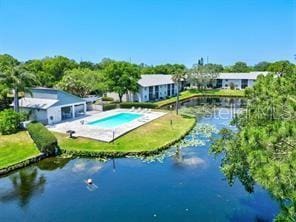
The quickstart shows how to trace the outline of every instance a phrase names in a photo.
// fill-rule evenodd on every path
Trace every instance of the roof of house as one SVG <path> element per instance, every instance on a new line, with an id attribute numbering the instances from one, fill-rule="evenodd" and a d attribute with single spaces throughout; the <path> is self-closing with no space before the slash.
<path id="1" fill-rule="evenodd" d="M 145 87 L 159 85 L 172 84 L 175 82 L 172 79 L 172 75 L 164 74 L 143 74 L 145 75 L 141 75 L 141 79 L 138 82 L 138 84 Z"/>
<path id="2" fill-rule="evenodd" d="M 58 100 L 50 99 L 44 99 L 36 98 L 24 97 L 19 100 L 19 106 L 22 107 L 28 108 L 41 109 L 47 109 L 52 106 L 58 102 Z"/>
<path id="3" fill-rule="evenodd" d="M 39 87 L 31 90 L 32 91 L 32 95 L 27 93 L 24 97 L 19 100 L 20 107 L 29 108 L 43 109 L 47 109 L 53 106 L 59 106 L 78 103 L 84 103 L 86 102 L 82 99 L 76 96 L 61 90 L 49 88 L 43 88 Z"/>
<path id="4" fill-rule="evenodd" d="M 262 74 L 265 75 L 269 72 L 250 72 L 248 73 L 220 73 L 217 79 L 246 79 L 253 80 L 257 79 L 258 75 Z"/>

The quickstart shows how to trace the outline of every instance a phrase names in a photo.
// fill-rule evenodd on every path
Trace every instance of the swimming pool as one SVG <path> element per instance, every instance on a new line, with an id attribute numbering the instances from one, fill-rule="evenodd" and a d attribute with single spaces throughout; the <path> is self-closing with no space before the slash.
<path id="1" fill-rule="evenodd" d="M 142 114 L 134 113 L 127 113 L 122 112 L 124 113 L 120 113 L 110 116 L 100 119 L 88 123 L 88 125 L 101 127 L 104 128 L 114 128 L 132 121 L 142 116 Z"/>

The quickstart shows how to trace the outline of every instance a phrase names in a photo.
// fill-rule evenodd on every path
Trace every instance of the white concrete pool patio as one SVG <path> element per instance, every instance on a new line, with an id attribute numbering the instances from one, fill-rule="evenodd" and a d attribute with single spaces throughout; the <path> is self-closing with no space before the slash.
<path id="1" fill-rule="evenodd" d="M 167 114 L 167 113 L 159 111 L 152 110 L 152 111 L 146 109 L 142 110 L 122 109 L 116 109 L 112 110 L 103 112 L 87 112 L 86 116 L 82 118 L 74 119 L 66 121 L 52 125 L 48 125 L 47 128 L 53 132 L 66 133 L 70 130 L 75 131 L 74 136 L 83 137 L 92 139 L 106 142 L 110 142 L 134 129 L 139 127 L 154 120 L 163 116 Z M 138 118 L 124 124 L 118 126 L 114 128 L 104 128 L 93 125 L 89 125 L 88 123 L 109 117 L 113 116 L 122 113 L 136 113 L 142 115 Z"/>

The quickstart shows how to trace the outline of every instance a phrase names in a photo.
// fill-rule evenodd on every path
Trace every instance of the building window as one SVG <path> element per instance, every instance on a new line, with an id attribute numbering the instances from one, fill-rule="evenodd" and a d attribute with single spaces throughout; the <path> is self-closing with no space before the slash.
<path id="1" fill-rule="evenodd" d="M 228 79 L 224 80 L 227 82 L 228 82 Z"/>
<path id="2" fill-rule="evenodd" d="M 247 87 L 248 87 L 248 79 L 242 79 L 241 82 L 241 88 L 243 89 Z"/>
<path id="3" fill-rule="evenodd" d="M 155 99 L 159 99 L 159 86 L 155 86 Z"/>

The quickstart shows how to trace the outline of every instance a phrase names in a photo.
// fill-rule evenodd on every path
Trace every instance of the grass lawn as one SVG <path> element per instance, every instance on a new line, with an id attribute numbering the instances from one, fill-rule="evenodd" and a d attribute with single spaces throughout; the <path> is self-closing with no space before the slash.
<path id="1" fill-rule="evenodd" d="M 82 138 L 70 139 L 64 134 L 55 133 L 61 148 L 68 151 L 107 152 L 141 152 L 157 150 L 157 149 L 175 141 L 182 137 L 195 123 L 195 119 L 191 118 L 185 118 L 172 113 L 168 113 L 168 114 L 162 117 L 144 125 L 115 140 L 114 143 L 109 143 L 101 142 L 89 139 Z M 172 128 L 169 121 L 173 120 L 173 126 Z"/>
<path id="2" fill-rule="evenodd" d="M 38 150 L 30 137 L 25 131 L 22 131 L 15 134 L 9 135 L 0 135 L 0 169 L 4 168 L 9 166 L 20 162 L 40 154 L 39 150 Z"/>
<path id="3" fill-rule="evenodd" d="M 210 90 L 205 90 L 201 91 L 197 90 L 187 90 L 180 93 L 180 100 L 184 100 L 192 97 L 199 96 L 223 96 L 228 97 L 226 96 L 237 97 L 243 97 L 244 95 L 244 90 L 239 90 L 221 89 L 212 89 Z M 159 108 L 160 107 L 170 104 L 176 101 L 176 97 L 174 97 L 156 102 L 154 103 L 157 104 Z"/>

